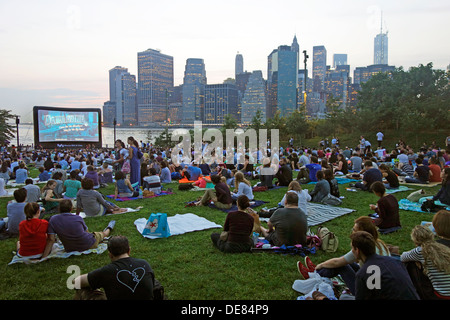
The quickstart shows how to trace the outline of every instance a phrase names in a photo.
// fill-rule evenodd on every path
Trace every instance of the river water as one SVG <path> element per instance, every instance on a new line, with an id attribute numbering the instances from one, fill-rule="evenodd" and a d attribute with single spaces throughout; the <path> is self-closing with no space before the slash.
<path id="1" fill-rule="evenodd" d="M 126 143 L 128 137 L 132 136 L 133 138 L 139 142 L 142 140 L 144 142 L 148 142 L 148 133 L 150 130 L 150 135 L 151 139 L 150 142 L 154 142 L 155 137 L 159 136 L 164 129 L 160 128 L 156 129 L 144 128 L 124 128 L 116 127 L 116 139 L 120 139 Z M 19 124 L 19 144 L 24 146 L 28 145 L 29 146 L 34 145 L 34 124 Z M 113 147 L 114 143 L 114 129 L 111 127 L 102 127 L 102 141 L 103 147 Z M 14 138 L 11 140 L 11 144 L 17 145 L 17 138 Z"/>

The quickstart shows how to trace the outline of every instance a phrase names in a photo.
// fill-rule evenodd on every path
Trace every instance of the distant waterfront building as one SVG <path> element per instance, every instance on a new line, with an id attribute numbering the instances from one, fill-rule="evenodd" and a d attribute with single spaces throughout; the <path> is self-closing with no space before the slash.
<path id="1" fill-rule="evenodd" d="M 146 126 L 161 125 L 167 120 L 168 112 L 167 108 L 168 104 L 168 96 L 174 85 L 173 57 L 168 55 L 162 54 L 159 50 L 149 49 L 142 52 L 138 52 L 138 83 L 139 83 L 137 95 L 138 95 L 138 118 L 139 125 Z"/>
<path id="2" fill-rule="evenodd" d="M 337 69 L 336 68 L 337 66 L 346 65 L 347 65 L 347 54 L 334 54 L 333 57 L 333 68 Z"/>
<path id="3" fill-rule="evenodd" d="M 267 81 L 268 101 L 266 111 L 266 117 L 272 117 L 278 110 L 281 116 L 287 116 L 297 109 L 298 71 L 298 53 L 292 50 L 290 46 L 283 45 L 272 51 L 272 52 L 268 57 L 268 77 Z"/>
<path id="4" fill-rule="evenodd" d="M 234 117 L 238 121 L 238 97 L 236 85 L 225 83 L 223 84 L 214 84 L 206 85 L 205 87 L 204 114 L 204 118 L 203 123 L 208 124 L 214 124 L 218 125 L 223 124 L 226 115 L 230 115 Z"/>
<path id="5" fill-rule="evenodd" d="M 109 71 L 109 80 L 110 100 L 104 104 L 103 108 L 104 110 L 104 125 L 112 125 L 115 119 L 117 124 L 125 126 L 136 124 L 137 112 L 137 100 L 136 81 L 136 77 L 128 72 L 127 68 L 117 66 L 110 70 Z"/>
<path id="6" fill-rule="evenodd" d="M 206 76 L 205 65 L 203 59 L 189 58 L 186 62 L 185 72 L 182 89 L 182 105 L 183 123 L 188 124 L 194 124 L 194 121 L 202 121 L 204 116 L 204 89 L 207 82 Z"/>
<path id="7" fill-rule="evenodd" d="M 244 71 L 244 67 L 243 56 L 239 52 L 236 54 L 235 61 L 235 78 L 238 75 L 243 73 Z"/>
<path id="8" fill-rule="evenodd" d="M 263 122 L 266 122 L 266 113 L 267 99 L 266 95 L 265 82 L 262 75 L 262 72 L 258 70 L 252 72 L 248 80 L 246 88 L 241 103 L 241 124 L 247 125 L 251 123 L 258 110 L 262 111 L 261 112 Z"/>
<path id="9" fill-rule="evenodd" d="M 386 33 L 382 33 L 382 32 L 376 36 L 374 40 L 374 64 L 377 65 L 388 65 L 388 34 Z"/>
<path id="10" fill-rule="evenodd" d="M 315 92 L 322 92 L 324 88 L 324 83 L 327 67 L 327 52 L 324 46 L 313 46 L 313 68 L 312 75 L 314 83 L 313 90 Z"/>

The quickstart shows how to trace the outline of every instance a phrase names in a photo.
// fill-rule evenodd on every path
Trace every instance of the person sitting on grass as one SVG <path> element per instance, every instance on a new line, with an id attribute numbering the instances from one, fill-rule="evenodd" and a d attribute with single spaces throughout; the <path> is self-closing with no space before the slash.
<path id="1" fill-rule="evenodd" d="M 285 207 L 277 209 L 271 216 L 268 222 L 268 229 L 261 227 L 261 232 L 268 242 L 274 246 L 289 245 L 298 245 L 296 244 L 306 245 L 308 226 L 306 214 L 298 206 L 298 197 L 297 193 L 291 192 L 286 192 L 286 200 Z"/>
<path id="2" fill-rule="evenodd" d="M 48 232 L 49 240 L 46 245 L 42 258 L 47 257 L 51 252 L 53 245 L 56 241 L 57 236 L 63 245 L 66 252 L 76 251 L 81 252 L 98 247 L 98 244 L 111 234 L 115 224 L 114 220 L 110 221 L 107 227 L 103 231 L 97 232 L 90 232 L 87 227 L 82 217 L 71 213 L 73 207 L 71 199 L 62 199 L 59 205 L 59 214 L 52 216 L 49 220 Z"/>
<path id="3" fill-rule="evenodd" d="M 441 173 L 442 182 L 441 187 L 437 194 L 431 198 L 435 201 L 440 201 L 442 204 L 450 206 L 450 168 L 444 168 Z"/>
<path id="4" fill-rule="evenodd" d="M 45 210 L 45 214 L 51 214 L 57 212 L 59 203 L 64 199 L 58 197 L 54 190 L 57 186 L 57 181 L 56 181 L 52 179 L 47 181 L 46 185 L 43 187 L 42 192 L 41 198 L 43 201 L 43 206 Z"/>
<path id="5" fill-rule="evenodd" d="M 221 251 L 227 253 L 232 253 L 249 252 L 253 246 L 253 242 L 251 237 L 254 225 L 254 218 L 249 214 L 244 211 L 250 207 L 250 202 L 247 196 L 242 195 L 237 198 L 237 203 L 238 211 L 228 212 L 223 229 L 225 237 L 223 237 L 218 233 L 211 234 L 211 238 L 213 245 Z"/>
<path id="6" fill-rule="evenodd" d="M 329 182 L 330 188 L 330 194 L 338 198 L 340 197 L 339 185 L 335 177 L 334 176 L 333 171 L 330 169 L 325 169 L 324 172 L 324 179 Z"/>
<path id="7" fill-rule="evenodd" d="M 387 189 L 390 189 L 399 188 L 399 180 L 397 176 L 390 168 L 390 167 L 385 164 L 380 164 L 379 169 L 381 172 L 383 177 L 386 181 L 386 183 L 384 184 Z"/>
<path id="8" fill-rule="evenodd" d="M 48 181 L 50 178 L 51 177 L 49 172 L 43 167 L 39 167 L 39 172 L 40 172 L 38 176 L 39 180 L 39 181 L 44 182 Z"/>
<path id="9" fill-rule="evenodd" d="M 414 227 L 411 233 L 411 238 L 416 246 L 414 249 L 402 253 L 400 258 L 402 262 L 406 264 L 411 278 L 423 300 L 450 300 L 450 248 L 443 244 L 434 241 L 434 236 L 432 231 L 428 228 L 421 225 Z M 423 273 L 425 273 L 431 283 L 431 287 L 427 285 L 429 281 L 423 282 Z"/>
<path id="10" fill-rule="evenodd" d="M 306 189 L 302 189 L 301 185 L 298 181 L 294 180 L 289 184 L 287 193 L 288 192 L 292 192 L 297 194 L 298 198 L 298 206 L 307 216 L 307 202 L 311 201 L 311 197 Z M 286 194 L 285 194 L 280 202 L 280 205 L 284 207 L 286 203 Z"/>
<path id="11" fill-rule="evenodd" d="M 364 191 L 370 191 L 370 188 L 372 184 L 376 181 L 382 181 L 383 176 L 382 175 L 381 171 L 378 169 L 373 167 L 373 164 L 371 160 L 366 160 L 364 163 L 364 170 L 363 177 L 361 182 L 359 181 L 354 184 L 355 185 L 351 184 L 348 186 L 352 186 L 360 189 Z"/>
<path id="12" fill-rule="evenodd" d="M 206 190 L 201 200 L 197 201 L 195 205 L 200 206 L 207 205 L 208 201 L 213 201 L 215 206 L 220 209 L 230 209 L 232 205 L 232 199 L 230 190 L 226 183 L 222 182 L 220 175 L 216 174 L 210 175 L 211 181 L 214 185 L 214 189 L 210 189 Z"/>
<path id="13" fill-rule="evenodd" d="M 429 182 L 430 177 L 433 173 L 430 171 L 429 167 L 424 165 L 423 163 L 423 159 L 419 156 L 416 160 L 416 164 L 417 164 L 413 177 L 409 177 L 409 176 L 405 178 L 405 182 L 410 183 L 424 184 L 428 184 Z"/>
<path id="14" fill-rule="evenodd" d="M 6 207 L 7 219 L 0 221 L 0 228 L 1 234 L 0 239 L 7 239 L 13 237 L 17 237 L 19 234 L 19 225 L 26 217 L 24 212 L 24 208 L 26 204 L 27 191 L 24 187 L 19 189 L 15 190 L 13 194 L 15 201 L 9 201 Z"/>
<path id="15" fill-rule="evenodd" d="M 320 263 L 316 266 L 312 263 L 310 259 L 305 259 L 305 266 L 298 260 L 297 265 L 298 270 L 305 279 L 309 279 L 309 272 L 317 271 L 320 276 L 330 278 L 340 275 L 347 287 L 351 295 L 355 296 L 355 276 L 361 265 L 357 263 L 358 261 L 353 252 L 351 250 L 342 256 L 333 258 Z M 354 220 L 354 225 L 352 229 L 352 233 L 359 231 L 365 231 L 371 234 L 375 242 L 375 249 L 377 254 L 385 256 L 390 256 L 390 251 L 384 242 L 379 238 L 379 234 L 370 217 L 366 216 L 362 216 Z"/>
<path id="16" fill-rule="evenodd" d="M 16 174 L 16 183 L 19 184 L 24 184 L 26 180 L 28 177 L 28 171 L 24 162 L 22 160 L 19 164 L 15 174 Z"/>
<path id="17" fill-rule="evenodd" d="M 19 227 L 19 240 L 17 243 L 17 252 L 20 257 L 30 257 L 38 259 L 41 257 L 45 249 L 47 242 L 47 237 L 48 221 L 44 219 L 40 219 L 41 210 L 40 205 L 34 202 L 25 204 L 24 211 L 26 219 L 20 222 Z"/>
<path id="18" fill-rule="evenodd" d="M 317 170 L 316 177 L 317 182 L 315 185 L 313 190 L 309 192 L 309 193 L 311 197 L 311 202 L 313 202 L 320 203 L 329 193 L 330 195 L 330 185 L 327 180 L 324 179 L 324 173 L 322 170 L 318 171 Z"/>
<path id="19" fill-rule="evenodd" d="M 121 171 L 117 171 L 115 174 L 115 178 L 116 182 L 115 185 L 115 189 L 114 200 L 117 200 L 118 197 L 137 197 L 139 194 L 139 192 L 134 190 L 129 179 L 126 178 L 124 173 Z"/>
<path id="20" fill-rule="evenodd" d="M 370 204 L 369 206 L 371 210 L 374 210 L 377 215 L 373 222 L 380 230 L 393 229 L 397 229 L 401 227 L 399 212 L 399 205 L 397 200 L 394 195 L 390 194 L 386 194 L 386 190 L 384 184 L 381 182 L 377 181 L 372 184 L 371 189 L 374 194 L 379 197 L 376 205 Z"/>
<path id="21" fill-rule="evenodd" d="M 239 171 L 235 173 L 235 190 L 236 191 L 231 194 L 233 200 L 236 200 L 239 196 L 244 195 L 252 202 L 254 198 L 251 183 L 244 177 L 244 173 L 240 171 Z"/>
<path id="22" fill-rule="evenodd" d="M 63 192 L 65 192 L 64 197 L 64 199 L 75 199 L 77 195 L 78 190 L 82 189 L 81 188 L 81 183 L 77 178 L 78 175 L 76 171 L 71 171 L 70 174 L 69 179 L 66 180 L 63 184 Z"/>
<path id="23" fill-rule="evenodd" d="M 91 179 L 87 178 L 83 178 L 81 182 L 81 188 L 78 192 L 76 196 L 76 205 L 77 203 L 76 213 L 78 216 L 83 210 L 87 217 L 97 216 L 101 216 L 107 214 L 126 212 L 126 208 L 120 208 L 112 203 L 105 200 L 102 195 L 98 191 L 94 190 L 94 183 Z"/>
<path id="24" fill-rule="evenodd" d="M 419 300 L 419 297 L 413 284 L 403 263 L 396 259 L 376 254 L 376 241 L 370 233 L 363 231 L 359 231 L 354 233 L 350 236 L 351 240 L 352 251 L 357 260 L 362 262 L 361 269 L 355 274 L 355 300 Z M 374 268 L 376 271 L 378 287 L 374 288 L 373 278 Z"/>
<path id="25" fill-rule="evenodd" d="M 150 265 L 146 260 L 135 258 L 130 256 L 130 248 L 128 239 L 124 236 L 112 236 L 108 242 L 108 251 L 111 262 L 107 265 L 75 278 L 73 283 L 76 289 L 82 291 L 90 291 L 102 288 L 104 291 L 104 295 L 107 300 L 152 300 L 155 298 L 153 293 L 155 284 L 154 273 Z M 77 292 L 76 296 L 87 296 Z M 96 295 L 101 295 L 102 291 L 98 290 Z"/>

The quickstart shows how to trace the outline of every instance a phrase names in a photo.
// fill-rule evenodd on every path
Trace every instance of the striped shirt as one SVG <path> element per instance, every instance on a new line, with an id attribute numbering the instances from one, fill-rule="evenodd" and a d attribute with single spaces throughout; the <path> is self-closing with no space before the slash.
<path id="1" fill-rule="evenodd" d="M 426 264 L 427 271 L 427 275 L 430 280 L 435 291 L 441 295 L 446 297 L 450 297 L 450 274 L 439 270 L 430 262 L 432 261 L 427 261 Z M 425 260 L 422 253 L 422 248 L 419 246 L 407 252 L 402 253 L 401 257 L 401 261 L 404 262 L 416 261 L 422 263 L 423 266 L 425 264 Z"/>

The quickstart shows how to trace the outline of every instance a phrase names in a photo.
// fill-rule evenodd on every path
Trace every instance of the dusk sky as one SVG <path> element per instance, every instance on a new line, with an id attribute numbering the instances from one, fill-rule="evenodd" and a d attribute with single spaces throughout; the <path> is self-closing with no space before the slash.
<path id="1" fill-rule="evenodd" d="M 383 11 L 383 31 L 388 30 L 389 44 L 389 65 L 407 68 L 432 62 L 436 69 L 446 69 L 450 62 L 450 2 L 439 0 L 420 1 L 414 0 L 385 1 L 331 0 L 316 1 L 288 0 L 271 1 L 261 0 L 218 0 L 120 1 L 76 1 L 20 1 L 0 0 L 0 108 L 10 110 L 20 115 L 23 122 L 32 121 L 32 107 L 36 105 L 66 107 L 101 107 L 109 96 L 108 71 L 115 66 L 125 67 L 137 77 L 137 52 L 152 48 L 174 57 L 174 85 L 182 84 L 186 58 L 204 58 L 208 84 L 221 83 L 227 78 L 234 77 L 234 62 L 237 51 L 244 56 L 244 71 L 261 70 L 266 78 L 267 70 L 267 56 L 280 45 L 290 45 L 296 34 L 301 51 L 307 50 L 309 55 L 308 70 L 312 68 L 312 47 L 323 44 L 327 50 L 327 64 L 332 65 L 333 53 L 347 53 L 352 75 L 355 67 L 373 64 L 373 39 L 380 30 L 380 18 Z"/>

